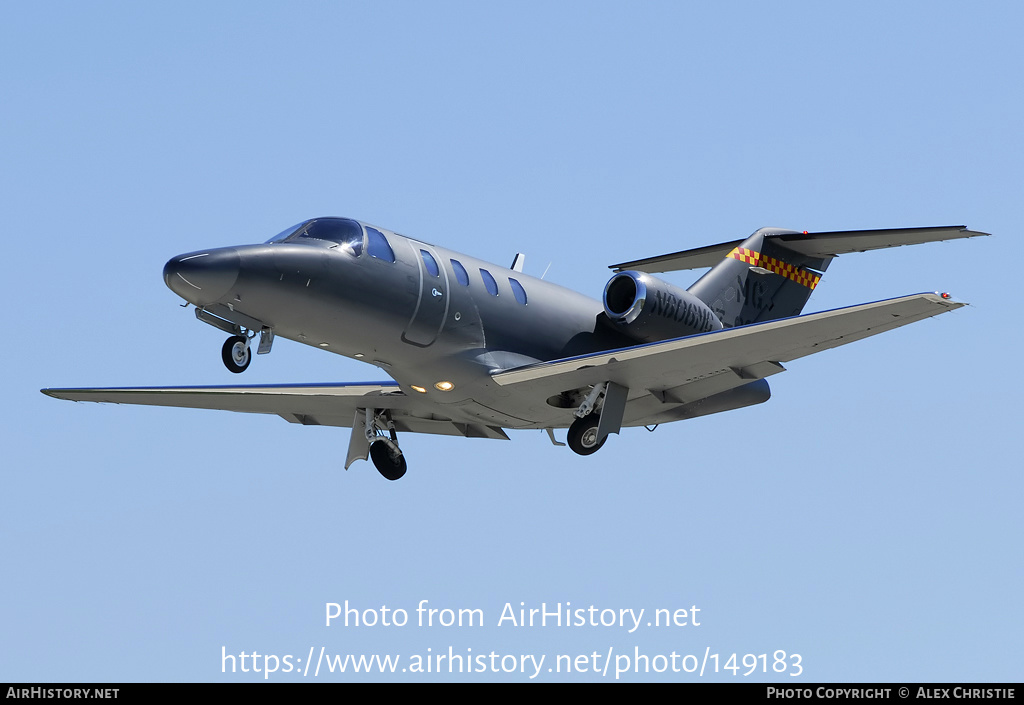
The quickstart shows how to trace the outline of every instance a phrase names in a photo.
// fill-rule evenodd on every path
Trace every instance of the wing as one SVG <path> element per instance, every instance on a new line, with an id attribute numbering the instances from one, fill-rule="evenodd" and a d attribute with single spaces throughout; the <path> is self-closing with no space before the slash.
<path id="1" fill-rule="evenodd" d="M 883 248 L 989 235 L 982 232 L 972 231 L 962 226 L 955 226 L 807 233 L 789 232 L 769 235 L 768 239 L 779 240 L 788 250 L 816 259 Z M 612 265 L 611 269 L 618 271 L 637 269 L 650 273 L 655 273 L 712 267 L 743 243 L 743 239 Z"/>
<path id="2" fill-rule="evenodd" d="M 624 421 L 627 426 L 647 423 L 675 406 L 707 398 L 784 370 L 781 363 L 842 345 L 958 308 L 964 305 L 935 294 L 918 294 L 883 301 L 734 328 L 612 351 L 527 366 L 493 375 L 494 382 L 519 394 L 542 398 L 560 391 L 579 389 L 604 382 L 611 382 L 629 389 Z"/>
<path id="3" fill-rule="evenodd" d="M 359 383 L 355 384 L 322 384 L 235 386 L 71 389 L 43 389 L 43 393 L 55 398 L 68 400 L 223 410 L 277 415 L 292 423 L 352 428 L 358 409 L 391 410 L 397 431 L 507 439 L 503 431 L 498 427 L 460 423 L 435 415 L 435 409 L 404 394 L 396 383 Z"/>
<path id="4" fill-rule="evenodd" d="M 935 294 L 919 294 L 879 302 L 723 330 L 705 334 L 522 367 L 494 375 L 492 379 L 520 400 L 535 400 L 539 406 L 537 418 L 547 418 L 553 410 L 543 401 L 555 394 L 609 381 L 628 389 L 624 421 L 628 425 L 646 424 L 670 411 L 785 370 L 780 364 L 964 306 Z M 501 427 L 463 423 L 438 415 L 438 408 L 404 394 L 396 383 L 388 383 L 78 389 L 46 389 L 42 392 L 57 399 L 209 409 L 277 415 L 292 423 L 352 427 L 363 409 L 390 409 L 397 431 L 508 439 Z M 358 422 L 352 436 L 360 435 Z M 545 422 L 538 427 L 558 426 Z"/>

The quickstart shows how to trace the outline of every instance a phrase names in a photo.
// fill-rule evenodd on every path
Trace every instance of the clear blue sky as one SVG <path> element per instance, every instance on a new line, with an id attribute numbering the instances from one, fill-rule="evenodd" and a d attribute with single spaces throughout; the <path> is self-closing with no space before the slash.
<path id="1" fill-rule="evenodd" d="M 781 681 L 1020 681 L 1022 610 L 1019 269 L 1022 186 L 1022 6 L 1012 2 L 550 3 L 9 2 L 0 6 L 0 217 L 4 245 L 0 513 L 0 681 L 259 681 L 263 674 L 221 673 L 221 650 L 307 658 L 311 648 L 337 654 L 529 654 L 548 658 L 536 680 L 614 680 L 611 674 L 549 672 L 558 654 L 671 655 L 800 653 L 804 675 L 751 675 Z M 541 432 L 514 432 L 510 442 L 405 435 L 410 472 L 400 483 L 384 482 L 368 462 L 344 471 L 347 431 L 291 425 L 275 417 L 59 402 L 39 394 L 40 387 L 234 383 L 218 359 L 222 334 L 196 321 L 160 280 L 163 262 L 182 251 L 265 240 L 286 226 L 315 215 L 347 215 L 507 265 L 522 250 L 532 272 L 599 298 L 613 262 L 743 237 L 762 225 L 817 230 L 964 224 L 994 237 L 841 257 L 810 300 L 813 311 L 921 291 L 948 290 L 972 307 L 791 364 L 765 405 L 647 431 L 629 428 L 589 459 L 552 446 Z M 617 610 L 700 607 L 700 627 L 498 627 L 502 607 L 522 603 Z M 285 340 L 244 374 L 249 383 L 377 380 L 378 369 Z M 325 603 L 347 601 L 361 608 L 407 609 L 405 628 L 324 626 Z M 481 610 L 483 627 L 416 627 L 419 601 L 436 608 Z M 399 674 L 395 680 L 530 680 L 521 674 Z M 632 680 L 699 680 L 670 672 L 624 676 Z M 287 683 L 313 679 L 292 672 L 270 677 Z M 358 680 L 366 676 L 321 674 L 316 680 Z M 728 671 L 702 679 L 745 680 Z M 692 272 L 667 277 L 688 286 Z"/>

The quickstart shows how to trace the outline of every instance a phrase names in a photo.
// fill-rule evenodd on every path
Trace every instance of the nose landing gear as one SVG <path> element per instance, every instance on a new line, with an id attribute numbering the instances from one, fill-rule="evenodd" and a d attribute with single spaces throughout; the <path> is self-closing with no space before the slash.
<path id="1" fill-rule="evenodd" d="M 222 359 L 228 370 L 234 373 L 240 373 L 246 370 L 251 361 L 251 357 L 250 344 L 251 338 L 243 335 L 238 335 L 227 339 L 222 348 Z"/>
<path id="2" fill-rule="evenodd" d="M 195 312 L 197 319 L 223 331 L 231 334 L 222 347 L 222 360 L 226 368 L 233 373 L 240 373 L 246 370 L 251 361 L 253 341 L 258 333 L 260 340 L 256 353 L 260 355 L 270 353 L 274 338 L 274 332 L 271 328 L 229 307 L 219 307 L 216 314 L 201 307 L 196 307 Z M 234 320 L 228 320 L 222 315 L 229 317 Z"/>

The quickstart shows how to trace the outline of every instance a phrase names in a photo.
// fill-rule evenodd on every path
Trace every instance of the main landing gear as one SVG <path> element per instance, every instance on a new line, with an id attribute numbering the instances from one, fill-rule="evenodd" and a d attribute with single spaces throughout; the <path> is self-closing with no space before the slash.
<path id="1" fill-rule="evenodd" d="M 391 481 L 397 480 L 403 477 L 407 470 L 407 464 L 403 453 L 398 445 L 397 433 L 389 411 L 366 410 L 365 436 L 369 444 L 369 452 L 370 458 L 378 471 L 383 477 Z"/>
<path id="2" fill-rule="evenodd" d="M 407 470 L 407 464 L 403 453 L 397 447 L 393 448 L 383 439 L 370 445 L 370 457 L 379 473 L 388 480 L 393 481 L 400 479 L 404 476 Z"/>
<path id="3" fill-rule="evenodd" d="M 598 430 L 600 419 L 600 413 L 591 413 L 573 422 L 568 431 L 567 442 L 570 448 L 579 455 L 586 456 L 594 453 L 602 447 L 607 439 L 607 436 L 599 440 Z"/>
<path id="4" fill-rule="evenodd" d="M 594 385 L 575 412 L 576 419 L 569 428 L 567 436 L 567 443 L 576 454 L 586 456 L 596 452 L 604 445 L 609 433 L 619 433 L 627 401 L 628 387 L 610 381 Z"/>

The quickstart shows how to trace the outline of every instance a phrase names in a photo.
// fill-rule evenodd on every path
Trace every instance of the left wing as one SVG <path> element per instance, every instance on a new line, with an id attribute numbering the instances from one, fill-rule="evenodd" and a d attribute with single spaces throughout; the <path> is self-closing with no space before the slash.
<path id="1" fill-rule="evenodd" d="M 232 386 L 70 389 L 42 389 L 43 393 L 55 398 L 68 400 L 223 410 L 278 415 L 293 424 L 351 427 L 359 409 L 391 410 L 397 431 L 507 439 L 501 428 L 474 424 L 460 423 L 438 417 L 419 400 L 414 400 L 402 392 L 396 383 L 378 383 Z"/>
<path id="2" fill-rule="evenodd" d="M 495 382 L 517 393 L 542 399 L 554 393 L 609 382 L 627 388 L 630 405 L 646 397 L 646 402 L 634 405 L 644 408 L 646 417 L 661 404 L 679 404 L 699 400 L 785 370 L 781 363 L 845 344 L 955 309 L 965 305 L 936 294 L 918 294 L 883 301 L 733 328 L 682 338 L 528 366 L 499 373 L 493 376 Z M 643 423 L 627 408 L 624 419 L 626 423 Z"/>

